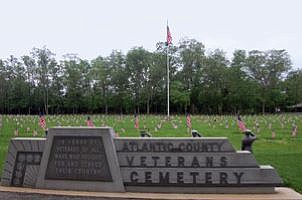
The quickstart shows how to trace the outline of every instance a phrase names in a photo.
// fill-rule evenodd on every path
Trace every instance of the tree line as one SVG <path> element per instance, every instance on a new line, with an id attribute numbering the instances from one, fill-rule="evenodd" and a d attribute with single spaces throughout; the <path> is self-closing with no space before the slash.
<path id="1" fill-rule="evenodd" d="M 92 60 L 81 59 L 75 54 L 65 54 L 62 60 L 57 60 L 54 53 L 45 47 L 41 48 L 33 48 L 29 54 L 18 58 L 13 55 L 6 59 L 0 59 L 0 113 L 35 114 L 41 113 L 50 114 L 111 113 L 119 114 L 124 113 L 147 113 L 162 114 L 166 113 L 167 101 L 167 89 L 166 70 L 167 58 L 166 53 L 167 47 L 164 42 L 158 42 L 155 51 L 151 52 L 141 47 L 134 47 L 125 54 L 114 49 L 108 57 L 99 56 Z M 235 50 L 231 59 L 227 58 L 226 53 L 220 49 L 210 50 L 205 48 L 204 44 L 194 39 L 182 39 L 178 45 L 174 45 L 169 48 L 170 82 L 170 111 L 174 113 L 215 114 L 248 113 L 252 114 L 287 110 L 288 106 L 302 102 L 302 70 L 294 70 L 288 52 L 284 50 L 269 50 L 265 51 L 255 50 L 248 51 L 244 50 Z"/>

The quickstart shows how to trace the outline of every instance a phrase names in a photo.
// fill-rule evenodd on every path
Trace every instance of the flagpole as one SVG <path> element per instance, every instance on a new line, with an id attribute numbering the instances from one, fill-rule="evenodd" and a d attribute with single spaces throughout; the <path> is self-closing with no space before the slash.
<path id="1" fill-rule="evenodd" d="M 167 48 L 167 116 L 169 120 L 170 116 L 170 104 L 169 99 L 170 101 L 170 96 L 169 75 L 170 75 L 169 70 L 169 48 L 172 43 L 172 39 L 168 24 L 168 20 L 167 23 L 167 42 L 166 40 Z"/>
<path id="2" fill-rule="evenodd" d="M 169 91 L 170 93 L 169 88 L 169 45 L 168 43 L 167 50 L 167 115 L 169 120 L 170 115 L 169 104 Z"/>

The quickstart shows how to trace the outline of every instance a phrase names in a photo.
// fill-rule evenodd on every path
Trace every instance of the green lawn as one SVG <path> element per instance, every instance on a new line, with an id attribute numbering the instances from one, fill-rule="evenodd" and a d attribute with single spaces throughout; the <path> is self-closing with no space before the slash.
<path id="1" fill-rule="evenodd" d="M 285 115 L 247 116 L 242 116 L 243 121 L 246 123 L 247 127 L 256 133 L 258 138 L 254 145 L 254 153 L 258 162 L 263 165 L 269 164 L 275 167 L 285 182 L 285 186 L 291 187 L 302 193 L 302 134 L 299 130 L 302 126 L 302 115 L 294 114 L 283 114 Z M 38 123 L 38 116 L 3 115 L 0 122 L 0 174 L 1 174 L 10 138 L 14 137 L 16 130 L 18 130 L 20 136 L 32 137 L 34 130 L 37 130 L 39 137 L 44 137 L 43 132 Z M 236 149 L 240 149 L 241 140 L 243 136 L 238 129 L 235 116 L 215 116 L 198 115 L 191 116 L 193 129 L 196 129 L 205 136 L 227 136 Z M 166 120 L 164 116 L 154 115 L 149 116 L 145 115 L 139 115 L 139 121 L 140 129 L 148 130 L 155 137 L 187 137 L 186 119 L 184 115 L 180 116 L 172 116 L 170 121 Z M 92 120 L 96 126 L 111 126 L 121 137 L 128 136 L 139 136 L 139 131 L 134 128 L 134 120 L 133 116 L 127 115 L 122 116 L 116 115 L 91 115 Z M 47 127 L 60 126 L 86 126 L 86 115 L 53 115 L 51 116 L 46 116 Z M 294 122 L 298 127 L 298 133 L 296 137 L 291 137 L 292 125 Z M 272 140 L 272 129 L 276 134 L 276 138 Z M 259 128 L 257 131 L 257 124 Z"/>

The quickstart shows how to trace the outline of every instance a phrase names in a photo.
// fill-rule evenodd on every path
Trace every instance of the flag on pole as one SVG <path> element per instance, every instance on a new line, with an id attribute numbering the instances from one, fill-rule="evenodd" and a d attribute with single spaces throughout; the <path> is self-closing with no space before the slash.
<path id="1" fill-rule="evenodd" d="M 240 117 L 241 116 L 238 116 L 237 121 L 238 126 L 241 132 L 245 132 L 247 129 L 244 123 Z"/>
<path id="2" fill-rule="evenodd" d="M 167 23 L 167 36 L 166 40 L 167 50 L 167 116 L 169 120 L 170 114 L 170 107 L 169 109 L 170 105 L 169 103 L 170 99 L 170 94 L 169 77 L 169 47 L 172 43 L 172 37 L 169 29 L 168 22 Z"/>
<path id="3" fill-rule="evenodd" d="M 187 126 L 190 130 L 192 128 L 191 119 L 189 112 L 188 114 L 187 112 L 186 121 Z"/>
<path id="4" fill-rule="evenodd" d="M 39 126 L 43 129 L 45 130 L 46 128 L 46 121 L 44 115 L 41 114 L 39 117 Z"/>
<path id="5" fill-rule="evenodd" d="M 134 126 L 137 130 L 139 127 L 139 121 L 138 116 L 135 112 L 134 116 L 134 120 L 135 122 Z"/>
<path id="6" fill-rule="evenodd" d="M 168 24 L 167 27 L 167 42 L 166 40 L 167 44 L 166 42 L 167 46 L 168 46 L 172 44 L 172 38 L 169 28 Z"/>

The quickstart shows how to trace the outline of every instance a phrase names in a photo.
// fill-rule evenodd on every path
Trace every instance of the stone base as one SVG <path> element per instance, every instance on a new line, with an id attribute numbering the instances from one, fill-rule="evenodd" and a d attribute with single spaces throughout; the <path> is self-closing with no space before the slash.
<path id="1" fill-rule="evenodd" d="M 73 197 L 97 197 L 107 199 L 147 199 L 154 200 L 158 199 L 171 200 L 185 200 L 189 199 L 194 200 L 247 200 L 280 200 L 278 199 L 287 200 L 302 200 L 302 195 L 289 188 L 281 187 L 277 187 L 274 194 L 179 194 L 171 193 L 173 194 L 155 193 L 133 193 L 129 192 L 121 193 L 97 192 L 70 191 L 56 190 L 36 189 L 17 187 L 8 187 L 0 186 L 0 192 L 8 192 L 29 194 L 52 195 L 66 196 Z"/>

